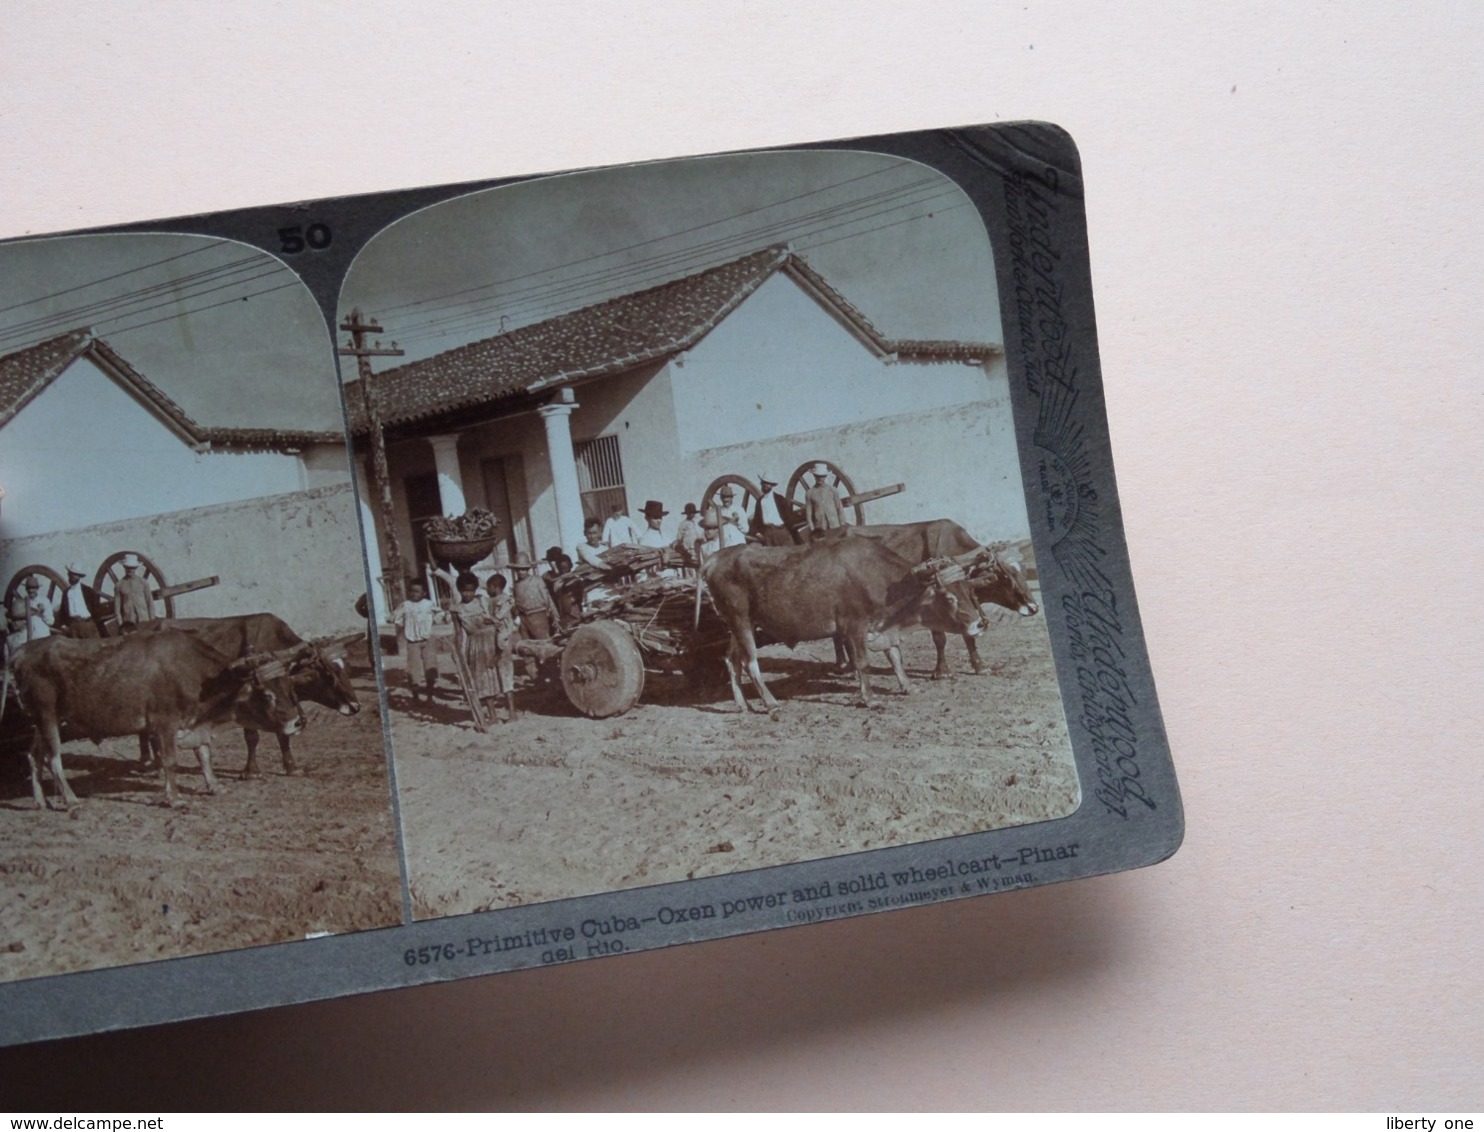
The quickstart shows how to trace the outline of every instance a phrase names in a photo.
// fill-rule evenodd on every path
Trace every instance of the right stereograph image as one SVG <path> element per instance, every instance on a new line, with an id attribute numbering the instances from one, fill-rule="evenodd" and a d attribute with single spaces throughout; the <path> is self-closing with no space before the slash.
<path id="1" fill-rule="evenodd" d="M 554 177 L 460 197 L 402 219 L 366 246 L 346 278 L 339 314 L 342 366 L 373 585 L 367 601 L 382 644 L 404 848 L 415 916 L 426 918 L 716 875 L 1041 821 L 1073 813 L 1081 797 L 1041 604 L 1012 417 L 990 243 L 977 211 L 953 183 L 928 167 L 885 155 L 840 151 L 727 156 Z"/>

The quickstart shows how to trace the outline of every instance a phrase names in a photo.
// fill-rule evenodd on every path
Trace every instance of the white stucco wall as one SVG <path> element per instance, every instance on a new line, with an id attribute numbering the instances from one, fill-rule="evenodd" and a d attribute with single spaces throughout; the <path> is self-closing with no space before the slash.
<path id="1" fill-rule="evenodd" d="M 673 367 L 675 407 L 681 450 L 687 453 L 906 413 L 979 401 L 985 397 L 982 369 L 960 365 L 894 364 L 878 357 L 784 273 L 775 274 Z"/>
<path id="2" fill-rule="evenodd" d="M 349 483 L 0 541 L 0 586 L 24 565 L 43 564 L 61 572 L 69 561 L 78 560 L 91 572 L 114 553 L 130 549 L 148 557 L 172 585 L 216 575 L 220 584 L 177 597 L 176 612 L 180 617 L 218 616 L 267 611 L 279 615 L 304 637 L 356 631 L 359 621 L 352 605 L 364 588 L 361 546 L 352 489 Z"/>
<path id="3" fill-rule="evenodd" d="M 995 356 L 985 364 L 890 362 L 878 357 L 788 277 L 776 275 L 671 369 L 684 490 L 694 497 L 721 474 L 739 474 L 755 482 L 763 470 L 779 476 L 781 489 L 796 468 L 816 460 L 827 460 L 844 469 L 859 491 L 904 483 L 904 492 L 868 504 L 865 517 L 871 522 L 903 522 L 942 517 L 953 518 L 987 541 L 1025 538 L 1029 535 L 1003 356 Z"/>
<path id="4" fill-rule="evenodd" d="M 0 518 L 0 538 L 9 539 L 299 490 L 310 485 L 298 456 L 275 453 L 196 452 L 86 357 L 73 364 L 0 431 L 0 480 L 7 492 Z M 349 468 L 342 459 L 339 473 L 317 460 L 315 485 L 349 482 Z"/>
<path id="5" fill-rule="evenodd" d="M 685 463 L 696 494 L 718 476 L 733 472 L 756 482 L 758 469 L 771 469 L 785 481 L 798 466 L 818 458 L 842 467 L 859 491 L 903 483 L 903 492 L 865 504 L 864 517 L 869 523 L 897 523 L 936 518 L 952 518 L 985 542 L 1029 538 L 1029 528 L 1008 407 L 999 400 L 905 414 L 692 453 Z"/>

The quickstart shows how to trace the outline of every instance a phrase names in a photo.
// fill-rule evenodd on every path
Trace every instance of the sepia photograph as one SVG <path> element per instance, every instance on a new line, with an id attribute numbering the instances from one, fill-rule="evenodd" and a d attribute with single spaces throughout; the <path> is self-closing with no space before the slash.
<path id="1" fill-rule="evenodd" d="M 331 342 L 318 306 L 296 275 L 271 256 L 233 241 L 192 235 L 110 235 L 37 239 L 0 245 L 0 565 L 6 621 L 0 707 L 0 981 L 297 940 L 401 923 L 402 904 L 389 772 L 364 610 L 364 559 Z"/>
<path id="2" fill-rule="evenodd" d="M 414 916 L 423 919 L 712 876 L 1045 821 L 1074 813 L 1082 798 L 1041 600 L 1010 396 L 990 239 L 976 209 L 949 177 L 901 157 L 845 150 L 731 155 L 556 176 L 456 197 L 401 219 L 370 241 L 352 264 L 341 292 L 338 342 L 372 577 L 368 603 L 382 651 L 404 853 Z"/>

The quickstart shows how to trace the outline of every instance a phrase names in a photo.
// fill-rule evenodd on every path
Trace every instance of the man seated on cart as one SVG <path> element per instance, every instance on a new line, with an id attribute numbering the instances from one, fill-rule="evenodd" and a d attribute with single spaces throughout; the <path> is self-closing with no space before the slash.
<path id="1" fill-rule="evenodd" d="M 640 536 L 638 545 L 650 549 L 656 549 L 662 552 L 659 564 L 644 571 L 647 577 L 661 578 L 678 576 L 678 570 L 667 565 L 667 556 L 663 553 L 673 548 L 674 540 L 665 536 L 663 529 L 663 520 L 669 513 L 658 500 L 647 500 L 642 512 L 646 521 L 646 527 Z"/>
<path id="2" fill-rule="evenodd" d="M 561 629 L 570 628 L 580 621 L 582 613 L 582 585 L 573 572 L 574 567 L 572 559 L 559 547 L 550 547 L 545 556 L 549 568 L 543 579 L 552 596 L 558 612 Z"/>
<path id="3" fill-rule="evenodd" d="M 598 518 L 591 518 L 585 523 L 584 541 L 576 547 L 578 569 L 574 575 L 574 581 L 582 586 L 584 601 L 604 600 L 611 596 L 611 591 L 605 583 L 619 574 L 619 570 L 605 560 L 604 555 L 609 548 L 603 542 L 603 524 Z"/>

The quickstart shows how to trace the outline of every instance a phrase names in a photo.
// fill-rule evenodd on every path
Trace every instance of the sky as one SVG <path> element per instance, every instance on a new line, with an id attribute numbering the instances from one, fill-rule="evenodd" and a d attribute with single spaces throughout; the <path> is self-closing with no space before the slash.
<path id="1" fill-rule="evenodd" d="M 220 427 L 274 427 L 314 431 L 343 429 L 331 342 L 316 302 L 296 276 L 271 255 L 235 242 L 188 235 L 122 234 L 42 238 L 0 245 L 0 356 L 66 332 L 89 326 L 201 425 Z"/>
<path id="2" fill-rule="evenodd" d="M 963 193 L 940 173 L 904 159 L 857 152 L 813 151 L 687 159 L 570 174 L 469 194 L 405 217 L 370 241 L 350 268 L 340 299 L 341 317 L 357 306 L 406 351 L 404 359 L 374 358 L 379 371 L 714 266 L 775 243 L 788 242 L 888 338 L 950 339 L 997 343 L 1002 341 L 989 240 L 980 218 Z"/>

